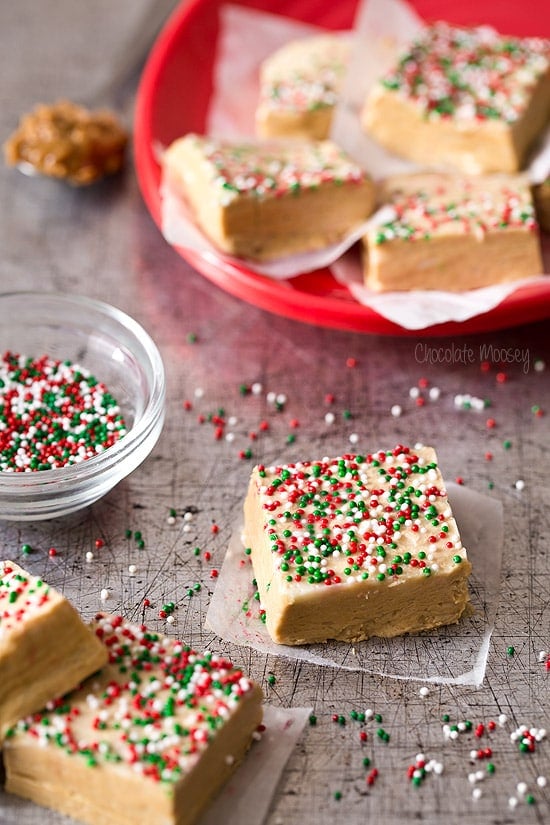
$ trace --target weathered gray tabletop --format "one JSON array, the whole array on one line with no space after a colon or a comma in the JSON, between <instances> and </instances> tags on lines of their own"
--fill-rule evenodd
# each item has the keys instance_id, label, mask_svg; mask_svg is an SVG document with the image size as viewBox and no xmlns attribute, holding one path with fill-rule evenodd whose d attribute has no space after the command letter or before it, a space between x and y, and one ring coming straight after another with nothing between
<instances>
[{"instance_id":1,"label":"weathered gray tabletop","mask_svg":"<svg viewBox=\"0 0 550 825\"><path fill-rule=\"evenodd\" d=\"M191 642L229 652L263 685L268 703L285 707L312 706L318 722L307 727L278 784L267 822L274 823L385 822L544 822L550 817L550 789L540 777L550 776L550 742L538 741L535 753L522 753L511 735L522 725L540 730L548 724L549 669L541 652L550 649L549 583L550 340L547 323L451 340L375 337L312 327L268 314L228 296L191 269L162 239L143 204L130 158L123 177L80 191L51 181L28 178L2 165L0 211L1 289L43 289L82 294L111 302L142 322L164 355L168 382L167 420L161 439L146 463L92 508L60 521L0 524L0 556L13 557L63 591L88 619L104 605L99 592L110 589L109 608ZM313 458L348 451L355 435L361 451L417 440L436 445L445 476L504 504L505 534L499 607L483 686L422 685L267 656L220 640L203 627L206 611L253 463ZM25 110L62 96L84 100L107 82L116 54L148 5L145 0L81 3L62 0L1 2L0 29L2 33L0 135L4 140ZM0 822L11 825L59 824L66 819L0 792ZM443 765L443 772L414 787L406 773L419 752ZM458 394L491 400L490 410L463 409L454 402ZM130 123L137 79L135 75L118 107ZM443 732L445 713L451 725L470 719L474 727L449 738ZM176 603L175 622L167 625L158 613L166 602ZM364 724L353 717L371 707L383 720ZM217 439L212 414L225 417L224 437ZM269 392L287 397L280 412L266 397ZM488 748L493 755L474 760L470 752ZM377 737L378 726L391 734L388 743ZM242 393L254 383L262 384L259 394ZM27 557L20 551L25 542L34 549ZM390 414L394 404L403 408L400 417ZM137 546L135 531L142 533L144 547ZM379 775L366 781L374 767Z\"/></svg>"}]
</instances>

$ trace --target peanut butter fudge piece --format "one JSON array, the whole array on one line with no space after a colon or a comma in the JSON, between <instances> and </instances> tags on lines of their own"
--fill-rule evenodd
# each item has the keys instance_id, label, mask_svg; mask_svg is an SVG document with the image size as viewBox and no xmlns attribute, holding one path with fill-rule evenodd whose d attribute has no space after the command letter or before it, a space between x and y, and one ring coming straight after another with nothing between
<instances>
[{"instance_id":1,"label":"peanut butter fudge piece","mask_svg":"<svg viewBox=\"0 0 550 825\"><path fill-rule=\"evenodd\" d=\"M468 577L472 569L453 517L434 449L422 445L414 448L398 445L395 449L364 456L348 454L338 458L254 469L245 506L244 538L250 554L269 633L276 643L295 645L336 639L353 642L373 636L390 637L457 622L468 607Z\"/></svg>"},{"instance_id":2,"label":"peanut butter fudge piece","mask_svg":"<svg viewBox=\"0 0 550 825\"><path fill-rule=\"evenodd\" d=\"M374 187L367 174L331 141L280 140L257 142L222 140L190 134L170 145L164 156L165 173L172 186L188 201L198 225L209 239L221 250L232 255L261 260L268 260L326 247L338 241L370 215L374 206Z\"/></svg>"},{"instance_id":3,"label":"peanut butter fudge piece","mask_svg":"<svg viewBox=\"0 0 550 825\"><path fill-rule=\"evenodd\" d=\"M520 38L503 36L486 27L461 28L438 22L427 29L402 57L394 68L373 87L361 116L363 128L393 153L425 165L448 164L468 174L517 171L524 166L527 154L550 119L550 41L540 38Z\"/></svg>"},{"instance_id":4,"label":"peanut butter fudge piece","mask_svg":"<svg viewBox=\"0 0 550 825\"><path fill-rule=\"evenodd\" d=\"M550 177L541 183L533 186L533 194L536 216L540 226L544 232L550 232Z\"/></svg>"},{"instance_id":5,"label":"peanut butter fudge piece","mask_svg":"<svg viewBox=\"0 0 550 825\"><path fill-rule=\"evenodd\" d=\"M49 700L58 697L73 688L108 661L105 648L82 621L74 608L61 594L49 586L41 579L31 575L11 561L0 561L0 741L8 727L22 717L39 709Z\"/></svg>"},{"instance_id":6,"label":"peanut butter fudge piece","mask_svg":"<svg viewBox=\"0 0 550 825\"><path fill-rule=\"evenodd\" d=\"M350 53L350 42L346 35L334 33L314 36L292 41L281 48L263 62L260 72L260 98L256 113L256 132L262 137L301 137L323 140L329 135L333 112L347 69Z\"/></svg>"},{"instance_id":7,"label":"peanut butter fudge piece","mask_svg":"<svg viewBox=\"0 0 550 825\"><path fill-rule=\"evenodd\" d=\"M543 273L538 229L529 182L522 176L495 175L466 178L461 176L436 173L391 176L380 187L380 200L390 207L382 222L370 227L363 240L365 252L364 272L366 285L376 291L408 290L413 289L459 291L512 281Z\"/></svg>"},{"instance_id":8,"label":"peanut butter fudge piece","mask_svg":"<svg viewBox=\"0 0 550 825\"><path fill-rule=\"evenodd\" d=\"M228 660L209 652L198 653L183 644L113 616L99 614L93 627L109 652L109 664L75 691L10 729L4 751L6 790L94 825L187 825L194 822L243 757L262 718L262 691Z\"/></svg>"}]
</instances>

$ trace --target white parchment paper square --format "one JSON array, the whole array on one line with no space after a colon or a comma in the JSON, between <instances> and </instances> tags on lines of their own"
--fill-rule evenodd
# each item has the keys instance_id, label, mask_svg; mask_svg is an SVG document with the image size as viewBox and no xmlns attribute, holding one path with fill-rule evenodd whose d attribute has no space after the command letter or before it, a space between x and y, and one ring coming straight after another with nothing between
<instances>
[{"instance_id":1,"label":"white parchment paper square","mask_svg":"<svg viewBox=\"0 0 550 825\"><path fill-rule=\"evenodd\" d=\"M199 825L261 825L266 817L275 790L287 761L295 746L312 711L312 708L297 708L287 709L264 705L264 714L263 723L266 728L260 741L254 742L247 756L199 821Z\"/></svg>"},{"instance_id":2,"label":"white parchment paper square","mask_svg":"<svg viewBox=\"0 0 550 825\"><path fill-rule=\"evenodd\" d=\"M306 646L288 646L274 644L259 617L258 604L254 599L253 572L241 542L240 528L234 531L206 617L206 625L223 639L267 653L348 670L379 674L393 678L444 684L480 685L484 678L490 641L498 605L503 539L503 515L501 503L487 496L449 482L446 487L453 512L473 569L470 579L470 592L474 613L457 624L418 634L387 639L373 638L354 644L336 641Z\"/></svg>"}]
</instances>

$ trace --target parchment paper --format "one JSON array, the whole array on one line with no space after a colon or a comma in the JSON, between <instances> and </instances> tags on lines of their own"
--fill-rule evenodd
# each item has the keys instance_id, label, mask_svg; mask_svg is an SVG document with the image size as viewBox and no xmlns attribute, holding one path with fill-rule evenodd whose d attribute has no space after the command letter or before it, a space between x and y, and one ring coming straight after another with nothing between
<instances>
[{"instance_id":1,"label":"parchment paper","mask_svg":"<svg viewBox=\"0 0 550 825\"><path fill-rule=\"evenodd\" d=\"M254 742L246 758L215 800L201 818L198 825L244 825L261 825L266 817L273 795L285 765L312 711L312 708L299 708L285 709L264 705L264 724L266 728L260 741Z\"/></svg>"},{"instance_id":2,"label":"parchment paper","mask_svg":"<svg viewBox=\"0 0 550 825\"><path fill-rule=\"evenodd\" d=\"M470 584L471 601L475 611L471 617L461 619L458 624L419 634L386 639L373 638L353 645L345 642L333 642L298 647L278 645L273 642L259 616L258 602L254 600L253 571L241 544L241 524L234 531L206 618L206 625L223 639L267 653L323 665L380 674L393 678L445 684L480 685L484 678L490 641L498 604L503 538L503 520L502 505L490 497L449 482L446 486L451 506L473 569Z\"/></svg>"}]
</instances>

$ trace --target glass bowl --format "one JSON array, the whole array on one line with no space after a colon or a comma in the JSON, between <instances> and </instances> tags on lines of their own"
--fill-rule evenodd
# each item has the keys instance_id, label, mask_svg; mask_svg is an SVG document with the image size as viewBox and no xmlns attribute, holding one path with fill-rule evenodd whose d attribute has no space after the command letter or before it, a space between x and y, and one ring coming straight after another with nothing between
<instances>
[{"instance_id":1,"label":"glass bowl","mask_svg":"<svg viewBox=\"0 0 550 825\"><path fill-rule=\"evenodd\" d=\"M96 501L141 464L156 444L163 426L165 409L165 373L159 350L145 330L129 316L110 305L84 297L53 293L12 292L0 294L0 346L2 353L7 351L32 357L48 356L62 361L69 360L92 373L117 400L126 424L126 434L102 452L77 464L30 472L0 471L0 519L22 521L54 518L71 513Z\"/></svg>"}]
</instances>

